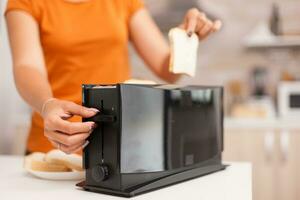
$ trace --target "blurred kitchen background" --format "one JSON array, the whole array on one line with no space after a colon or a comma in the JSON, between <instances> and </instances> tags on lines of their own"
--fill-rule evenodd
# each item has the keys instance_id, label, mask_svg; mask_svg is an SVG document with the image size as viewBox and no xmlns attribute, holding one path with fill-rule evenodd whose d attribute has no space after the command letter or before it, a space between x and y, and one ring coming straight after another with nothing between
<instances>
[{"instance_id":1,"label":"blurred kitchen background","mask_svg":"<svg viewBox=\"0 0 300 200\"><path fill-rule=\"evenodd\" d=\"M197 75L193 78L184 77L178 84L224 85L225 89L225 142L224 161L247 161L253 163L253 200L300 200L300 153L300 100L300 0L203 0L145 0L146 4L154 18L166 35L169 29L179 24L187 8L196 7L206 12L212 19L221 19L224 25L221 31L208 39L200 43ZM11 60L3 16L2 14L0 28L0 154L23 154L25 148L24 143L30 119L30 110L17 94L14 84L12 74ZM149 79L160 82L145 66L130 45L131 58L134 78ZM4 11L6 0L0 0L1 13Z\"/></svg>"}]
</instances>

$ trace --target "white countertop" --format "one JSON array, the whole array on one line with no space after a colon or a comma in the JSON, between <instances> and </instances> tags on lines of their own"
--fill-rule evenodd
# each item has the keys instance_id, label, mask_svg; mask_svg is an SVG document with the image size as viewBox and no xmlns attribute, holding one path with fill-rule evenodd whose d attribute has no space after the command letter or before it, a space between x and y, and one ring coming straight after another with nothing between
<instances>
[{"instance_id":1,"label":"white countertop","mask_svg":"<svg viewBox=\"0 0 300 200\"><path fill-rule=\"evenodd\" d=\"M169 200L184 200L182 199L194 200L248 200L252 199L252 180L251 165L248 163L231 163L230 167L223 171L188 181L172 186L138 196L133 198L135 200L153 200L158 199ZM26 200L57 200L61 199L66 200L99 200L103 199L107 200L128 199L126 198L118 197L83 191L75 187L76 181L53 181L38 179L26 173L22 168L23 157L9 156L0 156L0 200L13 200L17 199Z\"/></svg>"}]
</instances>

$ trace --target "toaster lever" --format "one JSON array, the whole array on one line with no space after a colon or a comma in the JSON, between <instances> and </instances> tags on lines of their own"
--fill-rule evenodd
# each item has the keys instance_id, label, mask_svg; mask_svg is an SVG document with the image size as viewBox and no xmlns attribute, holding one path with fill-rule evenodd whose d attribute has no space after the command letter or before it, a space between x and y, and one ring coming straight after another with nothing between
<instances>
[{"instance_id":1,"label":"toaster lever","mask_svg":"<svg viewBox=\"0 0 300 200\"><path fill-rule=\"evenodd\" d=\"M91 118L92 121L99 123L112 123L116 121L116 117L113 115L98 114Z\"/></svg>"}]
</instances>

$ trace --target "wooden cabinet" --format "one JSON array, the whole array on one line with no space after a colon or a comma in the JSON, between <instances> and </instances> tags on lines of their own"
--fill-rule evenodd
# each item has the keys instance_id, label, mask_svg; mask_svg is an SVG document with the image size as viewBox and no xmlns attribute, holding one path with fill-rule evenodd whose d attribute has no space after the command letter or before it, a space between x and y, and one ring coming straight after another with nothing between
<instances>
[{"instance_id":1,"label":"wooden cabinet","mask_svg":"<svg viewBox=\"0 0 300 200\"><path fill-rule=\"evenodd\" d=\"M223 159L227 161L247 161L252 163L253 183L253 200L273 200L275 196L273 192L274 188L275 180L273 166L273 155L266 149L265 144L265 140L268 139L272 140L272 138L265 138L267 137L271 137L268 132L260 131L234 130L226 130L224 140L225 150L223 154Z\"/></svg>"},{"instance_id":2,"label":"wooden cabinet","mask_svg":"<svg viewBox=\"0 0 300 200\"><path fill-rule=\"evenodd\" d=\"M271 126L270 122L267 126L255 126L255 123L249 123L248 125L234 126L225 126L224 141L224 147L223 160L228 161L246 161L252 163L253 171L253 200L300 200L300 126L299 129L285 127Z\"/></svg>"},{"instance_id":3,"label":"wooden cabinet","mask_svg":"<svg viewBox=\"0 0 300 200\"><path fill-rule=\"evenodd\" d=\"M300 131L285 131L287 132L282 132L278 135L279 141L279 148L277 148L278 162L276 166L276 169L278 177L277 190L278 188L278 199L289 200L300 200Z\"/></svg>"}]
</instances>

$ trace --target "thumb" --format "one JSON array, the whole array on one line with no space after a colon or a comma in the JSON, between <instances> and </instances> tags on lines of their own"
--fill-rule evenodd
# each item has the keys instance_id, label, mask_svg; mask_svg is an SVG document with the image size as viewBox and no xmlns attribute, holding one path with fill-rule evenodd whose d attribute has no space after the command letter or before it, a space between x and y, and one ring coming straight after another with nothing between
<instances>
[{"instance_id":1,"label":"thumb","mask_svg":"<svg viewBox=\"0 0 300 200\"><path fill-rule=\"evenodd\" d=\"M95 108L88 108L77 104L72 102L68 102L65 106L66 111L71 114L73 115L77 115L82 117L87 118L91 117L95 115L99 112L99 110Z\"/></svg>"}]
</instances>

